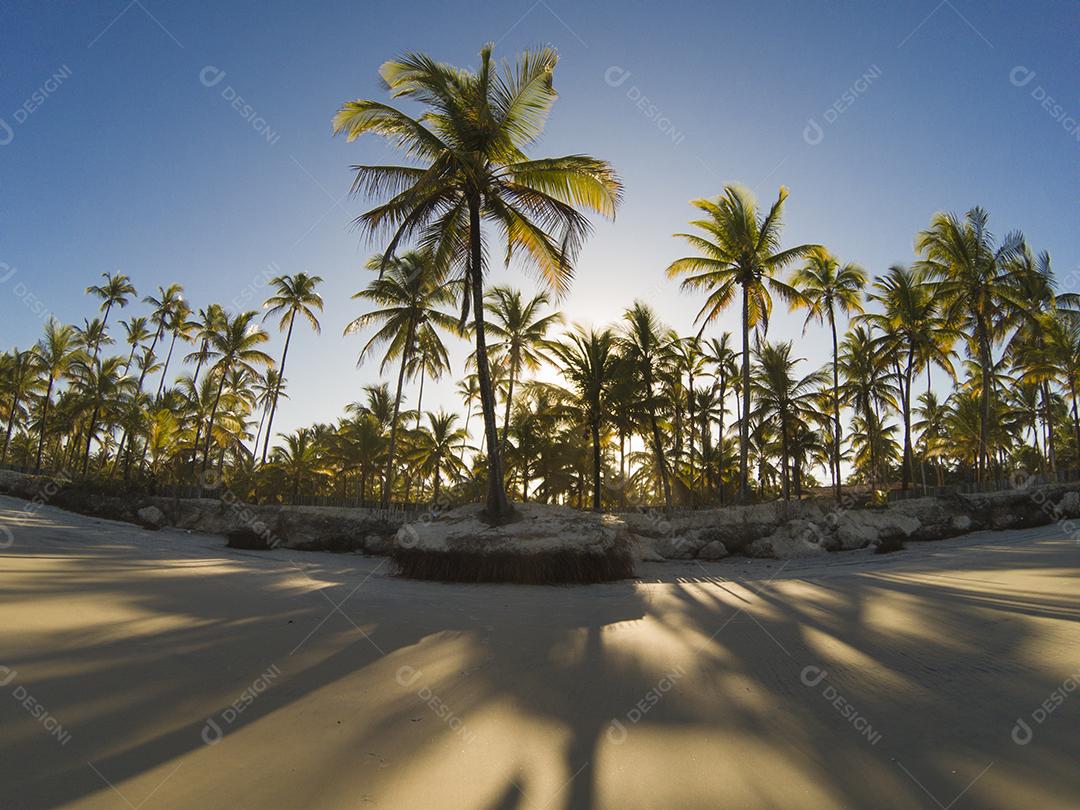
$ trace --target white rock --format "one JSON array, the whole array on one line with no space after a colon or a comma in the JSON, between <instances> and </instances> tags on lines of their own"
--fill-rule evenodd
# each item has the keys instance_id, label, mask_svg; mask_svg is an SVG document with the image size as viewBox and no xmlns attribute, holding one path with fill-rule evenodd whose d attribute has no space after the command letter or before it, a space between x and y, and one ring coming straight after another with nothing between
<instances>
[{"instance_id":1,"label":"white rock","mask_svg":"<svg viewBox=\"0 0 1080 810\"><path fill-rule=\"evenodd\" d=\"M167 521L166 517L162 511L156 506L150 505L137 510L137 517L144 523L154 527L159 528L165 525Z\"/></svg>"},{"instance_id":2,"label":"white rock","mask_svg":"<svg viewBox=\"0 0 1080 810\"><path fill-rule=\"evenodd\" d=\"M718 560L728 556L728 551L722 542L718 541L711 541L701 548L697 554L697 558L705 560Z\"/></svg>"}]
</instances>

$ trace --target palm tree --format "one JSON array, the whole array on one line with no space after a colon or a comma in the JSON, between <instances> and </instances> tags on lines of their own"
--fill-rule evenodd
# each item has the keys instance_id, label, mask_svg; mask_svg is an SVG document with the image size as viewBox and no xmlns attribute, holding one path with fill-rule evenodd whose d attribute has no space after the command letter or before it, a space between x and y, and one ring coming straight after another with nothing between
<instances>
[{"instance_id":1,"label":"palm tree","mask_svg":"<svg viewBox=\"0 0 1080 810\"><path fill-rule=\"evenodd\" d=\"M287 324L287 333L280 363L277 370L279 384L284 381L285 365L296 315L301 314L305 317L317 335L322 331L315 311L321 312L323 308L322 297L314 290L323 280L318 276L310 276L302 272L292 276L288 275L278 276L269 282L276 288L275 294L266 300L264 307L267 311L264 317L280 314L279 330L285 330ZM278 398L276 390L271 401L265 441L261 460L265 464Z\"/></svg>"},{"instance_id":2,"label":"palm tree","mask_svg":"<svg viewBox=\"0 0 1080 810\"><path fill-rule=\"evenodd\" d=\"M109 415L110 420L119 410L122 401L134 386L134 381L126 377L122 369L123 357L111 357L104 359L84 360L77 363L78 374L75 387L90 409L90 415L86 433L86 440L81 469L83 477L87 474L91 447L98 421L103 412Z\"/></svg>"},{"instance_id":3,"label":"palm tree","mask_svg":"<svg viewBox=\"0 0 1080 810\"><path fill-rule=\"evenodd\" d=\"M319 457L318 444L311 431L307 429L301 429L295 433L284 436L285 442L284 447L275 447L272 461L274 466L281 470L291 483L291 503L297 503L302 485L308 480L324 475L325 471Z\"/></svg>"},{"instance_id":4,"label":"palm tree","mask_svg":"<svg viewBox=\"0 0 1080 810\"><path fill-rule=\"evenodd\" d=\"M803 295L794 305L808 309L803 332L811 321L827 322L831 331L832 347L833 395L832 399L833 423L832 435L833 443L832 461L835 495L838 502L841 497L841 481L840 458L841 436L839 382L838 339L835 317L838 310L847 317L862 312L861 292L867 282L866 271L852 262L841 266L835 256L822 248L812 252L804 265L794 273L790 283Z\"/></svg>"},{"instance_id":5,"label":"palm tree","mask_svg":"<svg viewBox=\"0 0 1080 810\"><path fill-rule=\"evenodd\" d=\"M995 247L995 241L988 229L988 213L979 206L967 211L962 220L953 213L935 213L928 228L916 235L915 250L922 258L918 267L933 284L933 295L942 308L945 322L971 336L982 379L980 399L981 413L979 424L980 448L976 461L976 470L979 475L985 474L989 463L989 433L990 429L992 354L1002 320L1007 316L1023 309L1024 303L1016 293L1007 272L1007 264L1023 250L1023 235L1018 232L1009 233L1000 246Z\"/></svg>"},{"instance_id":6,"label":"palm tree","mask_svg":"<svg viewBox=\"0 0 1080 810\"><path fill-rule=\"evenodd\" d=\"M436 326L456 332L458 325L454 318L436 308L453 300L452 288L444 281L444 275L433 262L429 254L410 252L390 260L377 279L351 297L376 304L379 308L358 317L345 327L344 334L348 335L372 325L379 325L378 329L361 350L358 365L371 350L383 345L387 347L379 370L384 371L395 359L400 358L400 363L390 433L384 482L382 492L382 508L388 508L393 481L393 469L403 384L412 354L415 350L421 333L429 333L437 340ZM372 270L381 267L381 257L375 257L367 264Z\"/></svg>"},{"instance_id":7,"label":"palm tree","mask_svg":"<svg viewBox=\"0 0 1080 810\"><path fill-rule=\"evenodd\" d=\"M5 464L15 422L29 411L23 403L30 397L40 392L39 365L40 359L38 354L34 349L22 350L15 348L10 353L3 355L4 359L0 381L4 395L10 398L7 423L2 451L0 451L0 464Z\"/></svg>"},{"instance_id":8,"label":"palm tree","mask_svg":"<svg viewBox=\"0 0 1080 810\"><path fill-rule=\"evenodd\" d=\"M252 392L255 397L255 406L259 408L261 413L252 452L253 457L258 451L259 440L263 434L263 429L272 402L279 398L288 398L286 391L286 383L281 380L279 370L271 367L267 369L252 382ZM267 440L269 437L269 426L267 432Z\"/></svg>"},{"instance_id":9,"label":"palm tree","mask_svg":"<svg viewBox=\"0 0 1080 810\"><path fill-rule=\"evenodd\" d=\"M457 414L440 411L436 413L427 413L428 429L417 430L408 454L408 459L414 466L417 473L422 477L431 477L433 484L433 499L437 507L440 501L442 472L448 472L452 478L459 478L466 470L465 465L454 452L467 438L463 429L454 427L458 418Z\"/></svg>"},{"instance_id":10,"label":"palm tree","mask_svg":"<svg viewBox=\"0 0 1080 810\"><path fill-rule=\"evenodd\" d=\"M141 391L146 374L151 366L149 361L154 358L154 351L170 322L172 313L178 302L182 300L183 288L177 284L173 284L166 288L159 286L157 297L147 296L143 299L144 303L152 305L153 309L150 320L156 327L150 346L146 349L145 357L147 361L143 366L138 382L138 386Z\"/></svg>"},{"instance_id":11,"label":"palm tree","mask_svg":"<svg viewBox=\"0 0 1080 810\"><path fill-rule=\"evenodd\" d=\"M877 454L884 445L885 437L881 410L895 406L896 388L888 379L888 358L881 343L874 337L866 326L859 324L849 331L840 345L839 362L841 381L841 396L848 401L858 417L865 448L869 452L868 467L871 473L871 484L875 484L884 459ZM858 442L853 437L853 445Z\"/></svg>"},{"instance_id":12,"label":"palm tree","mask_svg":"<svg viewBox=\"0 0 1080 810\"><path fill-rule=\"evenodd\" d=\"M189 320L192 313L190 306L180 297L173 304L168 314L169 326L172 332L169 348L162 371L156 396L160 397L165 385L168 368L170 364L177 338L188 341L192 332L200 325L196 322Z\"/></svg>"},{"instance_id":13,"label":"palm tree","mask_svg":"<svg viewBox=\"0 0 1080 810\"><path fill-rule=\"evenodd\" d=\"M700 254L677 259L666 269L669 277L684 275L682 289L707 291L706 301L694 321L704 325L716 319L731 303L740 287L742 295L742 336L743 374L742 417L740 423L740 495L745 500L749 495L750 328L760 326L767 331L774 293L789 303L801 300L801 295L795 288L780 279L779 273L792 262L808 256L821 246L806 244L784 250L780 248L783 206L788 194L787 189L783 187L768 214L762 217L750 192L735 185L726 185L722 196L714 200L698 199L690 203L703 212L703 217L690 223L700 230L701 234L675 234L689 242Z\"/></svg>"},{"instance_id":14,"label":"palm tree","mask_svg":"<svg viewBox=\"0 0 1080 810\"><path fill-rule=\"evenodd\" d=\"M606 419L609 392L616 376L616 372L620 359L617 353L617 337L611 329L598 330L578 327L561 341L548 343L547 348L562 365L561 373L574 388L592 439L592 457L593 511L601 511L601 428Z\"/></svg>"},{"instance_id":15,"label":"palm tree","mask_svg":"<svg viewBox=\"0 0 1080 810\"><path fill-rule=\"evenodd\" d=\"M661 324L652 309L643 302L635 301L634 305L624 313L624 328L619 340L620 348L642 383L644 399L644 407L647 414L655 463L664 495L665 507L670 512L672 503L669 473L663 447L657 414L658 402L656 381L665 374L670 358L668 348L675 336Z\"/></svg>"},{"instance_id":16,"label":"palm tree","mask_svg":"<svg viewBox=\"0 0 1080 810\"><path fill-rule=\"evenodd\" d=\"M523 300L521 292L506 286L499 286L489 289L485 297L485 309L490 318L486 323L487 332L494 340L488 347L488 354L505 362L508 375L507 392L500 451L505 453L506 442L515 382L524 369L536 372L545 360L544 347L548 331L552 326L562 323L562 315L556 311L542 316L539 310L550 303L549 295L542 292L527 301Z\"/></svg>"},{"instance_id":17,"label":"palm tree","mask_svg":"<svg viewBox=\"0 0 1080 810\"><path fill-rule=\"evenodd\" d=\"M268 340L268 334L252 322L258 314L254 312L244 312L231 319L226 315L221 331L212 336L208 351L208 359L215 361L210 372L218 377L218 385L210 414L204 450L202 468L204 474L208 468L215 421L229 374L236 370L245 370L253 375L257 374L257 366L271 366L274 360L257 347Z\"/></svg>"},{"instance_id":18,"label":"palm tree","mask_svg":"<svg viewBox=\"0 0 1080 810\"><path fill-rule=\"evenodd\" d=\"M458 395L466 405L466 416L463 429L465 434L461 447L460 459L464 462L464 456L469 435L469 426L471 419L473 406L479 398L478 376L474 373L467 375L456 384L456 391Z\"/></svg>"},{"instance_id":19,"label":"palm tree","mask_svg":"<svg viewBox=\"0 0 1080 810\"><path fill-rule=\"evenodd\" d=\"M791 358L791 342L775 344L764 342L756 349L757 363L751 379L751 389L758 401L753 416L759 421L770 423L779 429L782 472L782 493L785 500L789 498L792 477L788 462L794 457L793 444L800 432L799 427L817 416L818 388L826 383L825 373L821 369L801 378L795 376L794 369L801 358Z\"/></svg>"},{"instance_id":20,"label":"palm tree","mask_svg":"<svg viewBox=\"0 0 1080 810\"><path fill-rule=\"evenodd\" d=\"M932 287L924 283L920 276L903 265L892 265L885 276L876 279L868 299L881 305L882 312L864 315L863 319L880 330L884 349L894 364L904 429L902 471L902 489L906 492L914 475L914 457L912 443L912 392L913 376L920 360L928 365L935 361L954 374L949 354L957 333L941 320Z\"/></svg>"},{"instance_id":21,"label":"palm tree","mask_svg":"<svg viewBox=\"0 0 1080 810\"><path fill-rule=\"evenodd\" d=\"M210 304L207 308L199 310L196 318L191 322L191 329L190 338L197 347L196 351L190 353L184 358L185 362L195 362L196 366L192 377L194 383L198 382L201 369L208 359L209 346L214 335L220 331L226 319L226 314L223 308L217 304Z\"/></svg>"},{"instance_id":22,"label":"palm tree","mask_svg":"<svg viewBox=\"0 0 1080 810\"><path fill-rule=\"evenodd\" d=\"M102 321L103 332L107 325L110 312L114 305L121 308L126 307L131 297L135 296L137 292L129 277L120 273L111 274L101 273L102 278L106 281L100 285L93 285L86 288L86 293L98 297L101 301L100 310L103 314ZM94 359L97 355L95 350Z\"/></svg>"},{"instance_id":23,"label":"palm tree","mask_svg":"<svg viewBox=\"0 0 1080 810\"><path fill-rule=\"evenodd\" d=\"M129 321L120 321L125 330L125 342L131 347L130 352L124 366L125 374L129 369L134 359L135 353L142 342L151 337L151 334L147 327L148 322L146 317L132 317Z\"/></svg>"},{"instance_id":24,"label":"palm tree","mask_svg":"<svg viewBox=\"0 0 1080 810\"><path fill-rule=\"evenodd\" d=\"M48 416L52 393L57 381L69 372L74 363L82 357L82 352L76 348L76 331L72 326L60 324L52 317L46 323L44 337L38 342L37 353L40 359L40 369L46 376L46 388L42 402L39 439L35 462L35 474L40 472L43 452L48 428Z\"/></svg>"},{"instance_id":25,"label":"palm tree","mask_svg":"<svg viewBox=\"0 0 1080 810\"><path fill-rule=\"evenodd\" d=\"M417 119L381 102L362 100L346 102L332 120L335 134L344 132L350 141L368 132L385 137L422 166L356 166L353 189L375 195L392 194L391 199L361 215L356 222L369 234L392 233L380 263L385 270L402 241L415 238L435 255L437 265L457 268L463 275L461 325L466 324L470 307L474 314L477 370L485 428L488 465L486 515L493 521L503 520L512 512L505 489L483 315L484 267L483 220L497 227L506 246L507 264L515 253L537 268L543 282L559 295L568 288L577 254L591 226L578 207L613 218L622 187L610 164L583 154L529 161L523 150L538 139L556 95L551 80L558 56L551 47L520 53L515 65L495 66L490 43L481 49L479 70L475 72L440 63L416 52L385 63L379 71L392 97L416 100L428 108Z\"/></svg>"}]
</instances>

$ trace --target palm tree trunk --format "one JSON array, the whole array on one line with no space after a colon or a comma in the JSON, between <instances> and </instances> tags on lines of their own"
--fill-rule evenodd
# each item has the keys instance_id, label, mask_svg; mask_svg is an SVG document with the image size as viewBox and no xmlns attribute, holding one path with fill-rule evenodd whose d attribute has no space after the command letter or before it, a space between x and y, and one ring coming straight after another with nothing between
<instances>
[{"instance_id":1,"label":"palm tree trunk","mask_svg":"<svg viewBox=\"0 0 1080 810\"><path fill-rule=\"evenodd\" d=\"M417 409L416 422L414 426L414 430L419 430L421 421L422 407L423 392L426 373L426 366L421 365L421 373L419 390L418 394Z\"/></svg>"},{"instance_id":2,"label":"palm tree trunk","mask_svg":"<svg viewBox=\"0 0 1080 810\"><path fill-rule=\"evenodd\" d=\"M85 478L87 472L93 433L99 411L100 406L98 402L95 402L95 406L93 410L88 428L82 466L82 474Z\"/></svg>"},{"instance_id":3,"label":"palm tree trunk","mask_svg":"<svg viewBox=\"0 0 1080 810\"><path fill-rule=\"evenodd\" d=\"M829 315L829 321L831 329L833 356L832 360L833 380L834 432L833 443L834 487L836 501L840 502L842 496L841 487L841 435L839 389L838 360L838 339L833 310L830 304Z\"/></svg>"},{"instance_id":4,"label":"palm tree trunk","mask_svg":"<svg viewBox=\"0 0 1080 810\"><path fill-rule=\"evenodd\" d=\"M742 415L740 427L740 498L744 501L748 500L749 494L749 437L750 389L749 336L749 298L746 284L742 284L742 338L743 342L742 357L743 366L742 371Z\"/></svg>"},{"instance_id":5,"label":"palm tree trunk","mask_svg":"<svg viewBox=\"0 0 1080 810\"><path fill-rule=\"evenodd\" d=\"M626 492L627 488L626 469L625 442L626 437L624 429L620 426L619 431L620 455L620 494L619 498L620 504L620 509L626 510Z\"/></svg>"},{"instance_id":6,"label":"palm tree trunk","mask_svg":"<svg viewBox=\"0 0 1080 810\"><path fill-rule=\"evenodd\" d=\"M35 464L35 474L40 473L43 452L47 430L47 419L52 390L54 383L54 377L50 374L46 393L43 402L43 406L38 447Z\"/></svg>"},{"instance_id":7,"label":"palm tree trunk","mask_svg":"<svg viewBox=\"0 0 1080 810\"><path fill-rule=\"evenodd\" d=\"M988 436L991 406L990 393L990 380L992 359L986 329L980 317L977 323L979 333L980 361L982 377L979 462L976 468L980 480L985 476L989 463L989 445Z\"/></svg>"},{"instance_id":8,"label":"palm tree trunk","mask_svg":"<svg viewBox=\"0 0 1080 810\"><path fill-rule=\"evenodd\" d=\"M466 447L469 435L468 428L471 417L472 405L472 400L470 397L467 403L467 413L464 428L464 434L462 440L460 460L463 464L464 461L464 456L466 451Z\"/></svg>"},{"instance_id":9,"label":"palm tree trunk","mask_svg":"<svg viewBox=\"0 0 1080 810\"><path fill-rule=\"evenodd\" d=\"M1073 414L1075 446L1074 455L1074 464L1079 471L1080 469L1080 409L1078 409L1078 404L1077 393L1074 380L1070 380L1070 391L1073 403Z\"/></svg>"},{"instance_id":10,"label":"palm tree trunk","mask_svg":"<svg viewBox=\"0 0 1080 810\"><path fill-rule=\"evenodd\" d=\"M599 512L601 507L601 454L600 441L599 420L595 415L591 422L591 429L593 448L592 456L593 464L593 511Z\"/></svg>"},{"instance_id":11,"label":"palm tree trunk","mask_svg":"<svg viewBox=\"0 0 1080 810\"><path fill-rule=\"evenodd\" d=\"M159 399L163 391L168 369L178 334L178 330L174 329L171 340L165 363L163 367L158 389L155 397Z\"/></svg>"},{"instance_id":12,"label":"palm tree trunk","mask_svg":"<svg viewBox=\"0 0 1080 810\"><path fill-rule=\"evenodd\" d=\"M483 306L483 280L480 214L480 201L478 195L472 194L469 199L470 219L470 242L471 258L469 271L473 301L476 348L477 373L486 435L488 474L486 506L485 511L488 518L495 521L508 517L512 511L505 491L503 468L496 425L495 408L485 337Z\"/></svg>"},{"instance_id":13,"label":"palm tree trunk","mask_svg":"<svg viewBox=\"0 0 1080 810\"><path fill-rule=\"evenodd\" d=\"M500 444L500 453L505 454L508 435L509 422L511 413L512 401L515 382L515 364L511 358L509 364L509 374L506 403L505 405L503 426Z\"/></svg>"},{"instance_id":14,"label":"palm tree trunk","mask_svg":"<svg viewBox=\"0 0 1080 810\"><path fill-rule=\"evenodd\" d=\"M210 415L207 429L207 433L203 457L202 471L204 475L208 467L210 455L210 447L213 435L212 431L216 416L217 411L222 394L227 374L227 369L222 366L221 373L221 377Z\"/></svg>"},{"instance_id":15,"label":"palm tree trunk","mask_svg":"<svg viewBox=\"0 0 1080 810\"><path fill-rule=\"evenodd\" d=\"M914 348L909 346L907 364L901 393L902 397L904 429L904 437L902 481L902 490L906 493L914 477L913 458L913 451L911 439L911 404L912 372L914 360Z\"/></svg>"},{"instance_id":16,"label":"palm tree trunk","mask_svg":"<svg viewBox=\"0 0 1080 810\"><path fill-rule=\"evenodd\" d=\"M1056 449L1053 434L1053 421L1049 388L1048 381L1043 381L1041 389L1043 404L1043 419L1046 429L1046 445L1047 451L1048 471L1052 474L1056 472Z\"/></svg>"},{"instance_id":17,"label":"palm tree trunk","mask_svg":"<svg viewBox=\"0 0 1080 810\"><path fill-rule=\"evenodd\" d=\"M410 357L415 331L415 319L410 318L409 326L405 345L402 350L402 354L397 383L396 393L389 438L387 459L380 501L380 507L388 510L393 481L393 467L398 423L403 385L407 364Z\"/></svg>"},{"instance_id":18,"label":"palm tree trunk","mask_svg":"<svg viewBox=\"0 0 1080 810\"><path fill-rule=\"evenodd\" d=\"M654 452L662 487L666 510L670 512L672 508L672 502L671 489L666 462L663 451L662 442L654 405L651 380L646 380L646 395L649 401L649 413Z\"/></svg>"},{"instance_id":19,"label":"palm tree trunk","mask_svg":"<svg viewBox=\"0 0 1080 810\"><path fill-rule=\"evenodd\" d=\"M7 424L2 452L0 452L0 464L5 464L12 434L15 416L18 409L20 398L20 391L15 391Z\"/></svg>"},{"instance_id":20,"label":"palm tree trunk","mask_svg":"<svg viewBox=\"0 0 1080 810\"><path fill-rule=\"evenodd\" d=\"M272 426L281 385L284 380L284 375L286 359L295 320L295 310L293 310L290 320L285 343L274 392L273 393L267 427L260 464L265 464L268 450L269 441L272 434Z\"/></svg>"},{"instance_id":21,"label":"palm tree trunk","mask_svg":"<svg viewBox=\"0 0 1080 810\"><path fill-rule=\"evenodd\" d=\"M692 509L694 505L694 457L696 430L694 393L693 385L694 379L692 369L688 374L688 380L689 388L688 392L689 420L690 427L689 438L688 476L689 492L689 504Z\"/></svg>"}]
</instances>

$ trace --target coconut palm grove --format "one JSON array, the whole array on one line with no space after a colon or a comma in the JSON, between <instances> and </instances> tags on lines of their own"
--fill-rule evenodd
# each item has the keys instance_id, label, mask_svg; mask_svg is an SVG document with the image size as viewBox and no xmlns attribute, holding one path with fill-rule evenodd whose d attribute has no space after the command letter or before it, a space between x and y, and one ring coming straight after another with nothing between
<instances>
[{"instance_id":1,"label":"coconut palm grove","mask_svg":"<svg viewBox=\"0 0 1080 810\"><path fill-rule=\"evenodd\" d=\"M663 323L645 300L628 300L621 321L591 328L565 322L558 301L569 293L593 214L613 219L626 192L614 165L582 153L553 157L530 155L554 104L557 55L551 48L523 52L501 64L486 45L476 66L461 69L412 52L379 68L390 98L346 100L332 118L334 135L388 139L404 160L401 165L354 165L350 189L364 207L355 223L378 249L365 264L371 280L354 294L359 314L343 331L360 339L359 364L377 364L388 380L367 388L336 417L287 434L274 433L274 416L289 390L286 362L294 329L322 330L320 276L302 270L277 276L261 311L230 311L217 302L187 302L181 281L141 292L125 272L105 273L85 290L94 306L80 325L48 321L39 342L3 353L3 464L94 480L110 489L211 490L223 486L255 502L450 506L482 499L492 520L510 513L513 499L605 511L641 507L697 507L842 493L845 485L884 495L974 484L1005 486L1019 474L1065 478L1080 468L1080 295L1057 285L1050 255L1029 244L1015 224L996 225L985 209L930 213L907 265L870 269L819 244L790 245L783 236L788 190L760 203L737 183L694 201L686 233L675 234L666 275L691 295L697 315L681 324ZM807 336L831 342L831 360L821 368L810 367L792 341L769 340L769 325L778 318L803 318ZM459 380L460 410L424 410L424 384L450 374ZM545 287L538 295L525 294L500 265L521 256ZM462 339L473 347L465 367L452 368L446 344ZM730 310L738 315L739 331L719 331L714 323ZM397 98L417 101L423 112L411 116L392 105ZM935 367L948 385L932 384Z\"/></svg>"},{"instance_id":2,"label":"coconut palm grove","mask_svg":"<svg viewBox=\"0 0 1080 810\"><path fill-rule=\"evenodd\" d=\"M104 0L1 5L0 102L0 300L0 810L360 810L1076 810L1080 800L1080 247L1076 227L1080 6L1048 0L1026 5L927 0L896 3L505 0L478 3Z\"/></svg>"}]
</instances>

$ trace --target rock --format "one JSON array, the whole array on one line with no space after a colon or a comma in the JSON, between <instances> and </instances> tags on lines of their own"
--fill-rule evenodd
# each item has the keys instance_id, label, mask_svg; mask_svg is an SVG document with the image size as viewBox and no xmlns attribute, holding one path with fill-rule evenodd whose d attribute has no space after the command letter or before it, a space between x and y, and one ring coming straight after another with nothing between
<instances>
[{"instance_id":1,"label":"rock","mask_svg":"<svg viewBox=\"0 0 1080 810\"><path fill-rule=\"evenodd\" d=\"M782 526L769 536L755 540L749 546L747 550L750 556L775 559L784 559L813 556L828 553L821 544L809 541L813 533L808 531L804 521L793 521Z\"/></svg>"},{"instance_id":2,"label":"rock","mask_svg":"<svg viewBox=\"0 0 1080 810\"><path fill-rule=\"evenodd\" d=\"M956 533L964 533L970 531L972 527L972 521L970 517L966 515L957 515L952 518L949 525L950 529Z\"/></svg>"},{"instance_id":3,"label":"rock","mask_svg":"<svg viewBox=\"0 0 1080 810\"><path fill-rule=\"evenodd\" d=\"M1073 491L1064 494L1057 506L1058 514L1065 517L1076 517L1080 516L1080 493Z\"/></svg>"},{"instance_id":4,"label":"rock","mask_svg":"<svg viewBox=\"0 0 1080 810\"><path fill-rule=\"evenodd\" d=\"M718 560L728 556L728 552L722 541L714 540L703 546L697 553L697 558L704 560Z\"/></svg>"},{"instance_id":5,"label":"rock","mask_svg":"<svg viewBox=\"0 0 1080 810\"><path fill-rule=\"evenodd\" d=\"M157 506L149 505L137 510L136 514L139 520L147 527L157 529L167 524L166 515Z\"/></svg>"}]
</instances>

